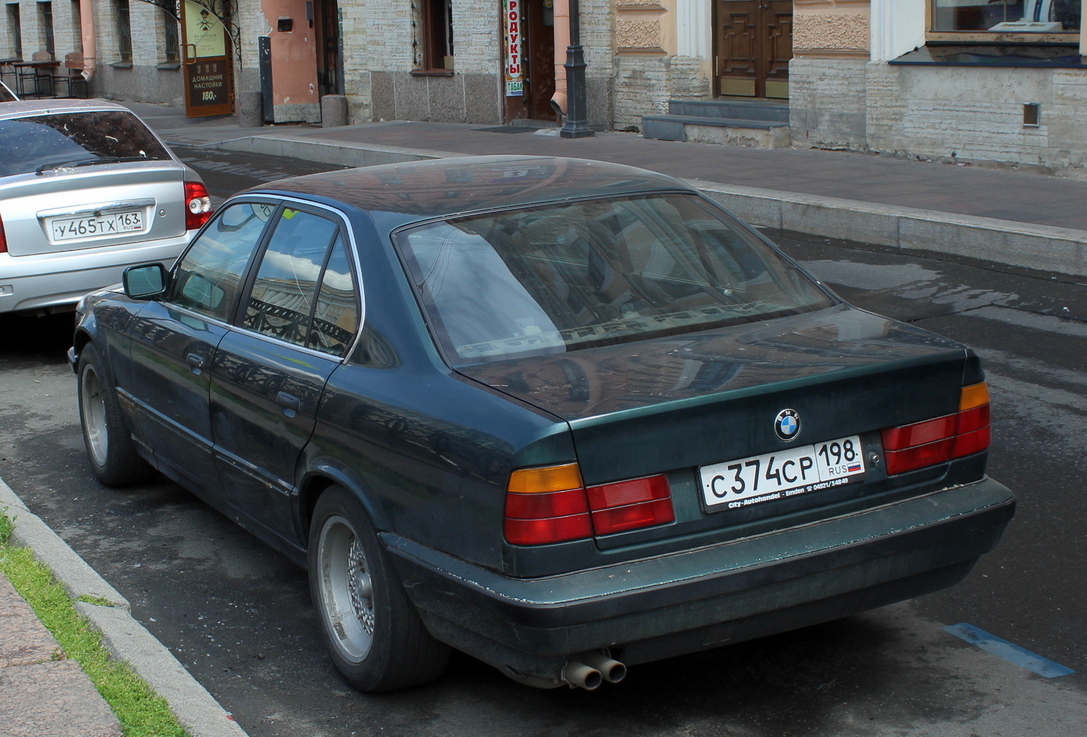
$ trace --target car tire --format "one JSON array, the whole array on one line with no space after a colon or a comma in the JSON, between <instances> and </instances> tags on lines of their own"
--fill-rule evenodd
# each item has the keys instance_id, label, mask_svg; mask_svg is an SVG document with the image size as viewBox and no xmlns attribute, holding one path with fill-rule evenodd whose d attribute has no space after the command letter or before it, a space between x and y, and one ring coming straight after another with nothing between
<instances>
[{"instance_id":1,"label":"car tire","mask_svg":"<svg viewBox=\"0 0 1087 737\"><path fill-rule=\"evenodd\" d=\"M311 593L327 648L338 670L350 685L363 692L384 692L421 684L437 678L444 670L449 658L450 648L432 637L423 624L395 574L359 500L341 487L334 486L323 493L316 505L310 526L309 571Z\"/></svg>"},{"instance_id":2,"label":"car tire","mask_svg":"<svg viewBox=\"0 0 1087 737\"><path fill-rule=\"evenodd\" d=\"M125 486L148 480L155 471L138 453L121 411L116 394L99 352L93 343L88 343L81 351L78 366L78 401L82 431L89 460L98 479L107 486Z\"/></svg>"}]
</instances>

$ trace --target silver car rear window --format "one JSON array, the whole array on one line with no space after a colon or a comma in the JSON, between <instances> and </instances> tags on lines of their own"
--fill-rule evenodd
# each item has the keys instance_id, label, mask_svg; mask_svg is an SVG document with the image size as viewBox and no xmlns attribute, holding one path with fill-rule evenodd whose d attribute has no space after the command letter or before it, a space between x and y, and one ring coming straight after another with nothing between
<instances>
[{"instance_id":1,"label":"silver car rear window","mask_svg":"<svg viewBox=\"0 0 1087 737\"><path fill-rule=\"evenodd\" d=\"M130 113L123 111L83 111L77 112L30 116L0 121L0 176L31 173L64 167L78 167L99 164L146 160L169 160L171 156L140 120Z\"/></svg>"},{"instance_id":2,"label":"silver car rear window","mask_svg":"<svg viewBox=\"0 0 1087 737\"><path fill-rule=\"evenodd\" d=\"M526 355L552 353L663 336L817 310L834 304L830 296L774 249L695 194L668 194L582 201L503 212L424 225L399 233L396 241L434 336L455 366Z\"/></svg>"}]
</instances>

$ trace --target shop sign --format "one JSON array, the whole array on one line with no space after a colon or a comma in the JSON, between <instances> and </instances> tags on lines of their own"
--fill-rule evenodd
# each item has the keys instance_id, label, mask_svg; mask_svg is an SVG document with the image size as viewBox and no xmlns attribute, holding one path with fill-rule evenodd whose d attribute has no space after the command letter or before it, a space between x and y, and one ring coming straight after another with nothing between
<instances>
[{"instance_id":1,"label":"shop sign","mask_svg":"<svg viewBox=\"0 0 1087 737\"><path fill-rule=\"evenodd\" d=\"M505 0L504 24L505 52L505 79L506 97L512 97L523 96L522 32L521 0Z\"/></svg>"},{"instance_id":2,"label":"shop sign","mask_svg":"<svg viewBox=\"0 0 1087 737\"><path fill-rule=\"evenodd\" d=\"M214 0L206 0L202 3L186 0L184 11L186 44L191 48L190 54L194 57L214 57L226 55L226 36L224 30L212 11L222 12L223 4Z\"/></svg>"},{"instance_id":3,"label":"shop sign","mask_svg":"<svg viewBox=\"0 0 1087 737\"><path fill-rule=\"evenodd\" d=\"M227 72L225 59L206 61L197 62L190 78L191 102L192 106L224 105L229 103L229 92Z\"/></svg>"}]
</instances>

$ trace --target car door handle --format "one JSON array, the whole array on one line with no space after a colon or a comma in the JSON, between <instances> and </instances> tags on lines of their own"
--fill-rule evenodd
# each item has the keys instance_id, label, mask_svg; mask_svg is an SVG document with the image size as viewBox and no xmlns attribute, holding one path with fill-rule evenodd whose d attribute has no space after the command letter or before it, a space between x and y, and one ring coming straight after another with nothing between
<instances>
[{"instance_id":1,"label":"car door handle","mask_svg":"<svg viewBox=\"0 0 1087 737\"><path fill-rule=\"evenodd\" d=\"M201 374L205 364L205 359L203 356L193 353L189 353L186 357L186 361L189 365L193 373L197 375Z\"/></svg>"},{"instance_id":2,"label":"car door handle","mask_svg":"<svg viewBox=\"0 0 1087 737\"><path fill-rule=\"evenodd\" d=\"M300 409L300 399L293 395L283 391L279 391L277 395L276 400L277 404L282 408L285 415L292 418Z\"/></svg>"}]
</instances>

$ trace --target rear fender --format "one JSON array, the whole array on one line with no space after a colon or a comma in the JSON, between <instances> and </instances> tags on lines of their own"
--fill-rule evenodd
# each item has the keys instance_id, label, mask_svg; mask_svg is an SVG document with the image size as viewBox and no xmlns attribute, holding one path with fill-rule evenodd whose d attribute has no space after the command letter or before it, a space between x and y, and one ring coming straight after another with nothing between
<instances>
[{"instance_id":1,"label":"rear fender","mask_svg":"<svg viewBox=\"0 0 1087 737\"><path fill-rule=\"evenodd\" d=\"M367 485L347 468L333 459L324 459L300 471L294 505L297 536L303 547L308 547L309 530L313 511L321 495L333 485L341 486L358 499L363 506L375 531L390 529L390 524L373 500L373 495L369 493Z\"/></svg>"}]
</instances>

